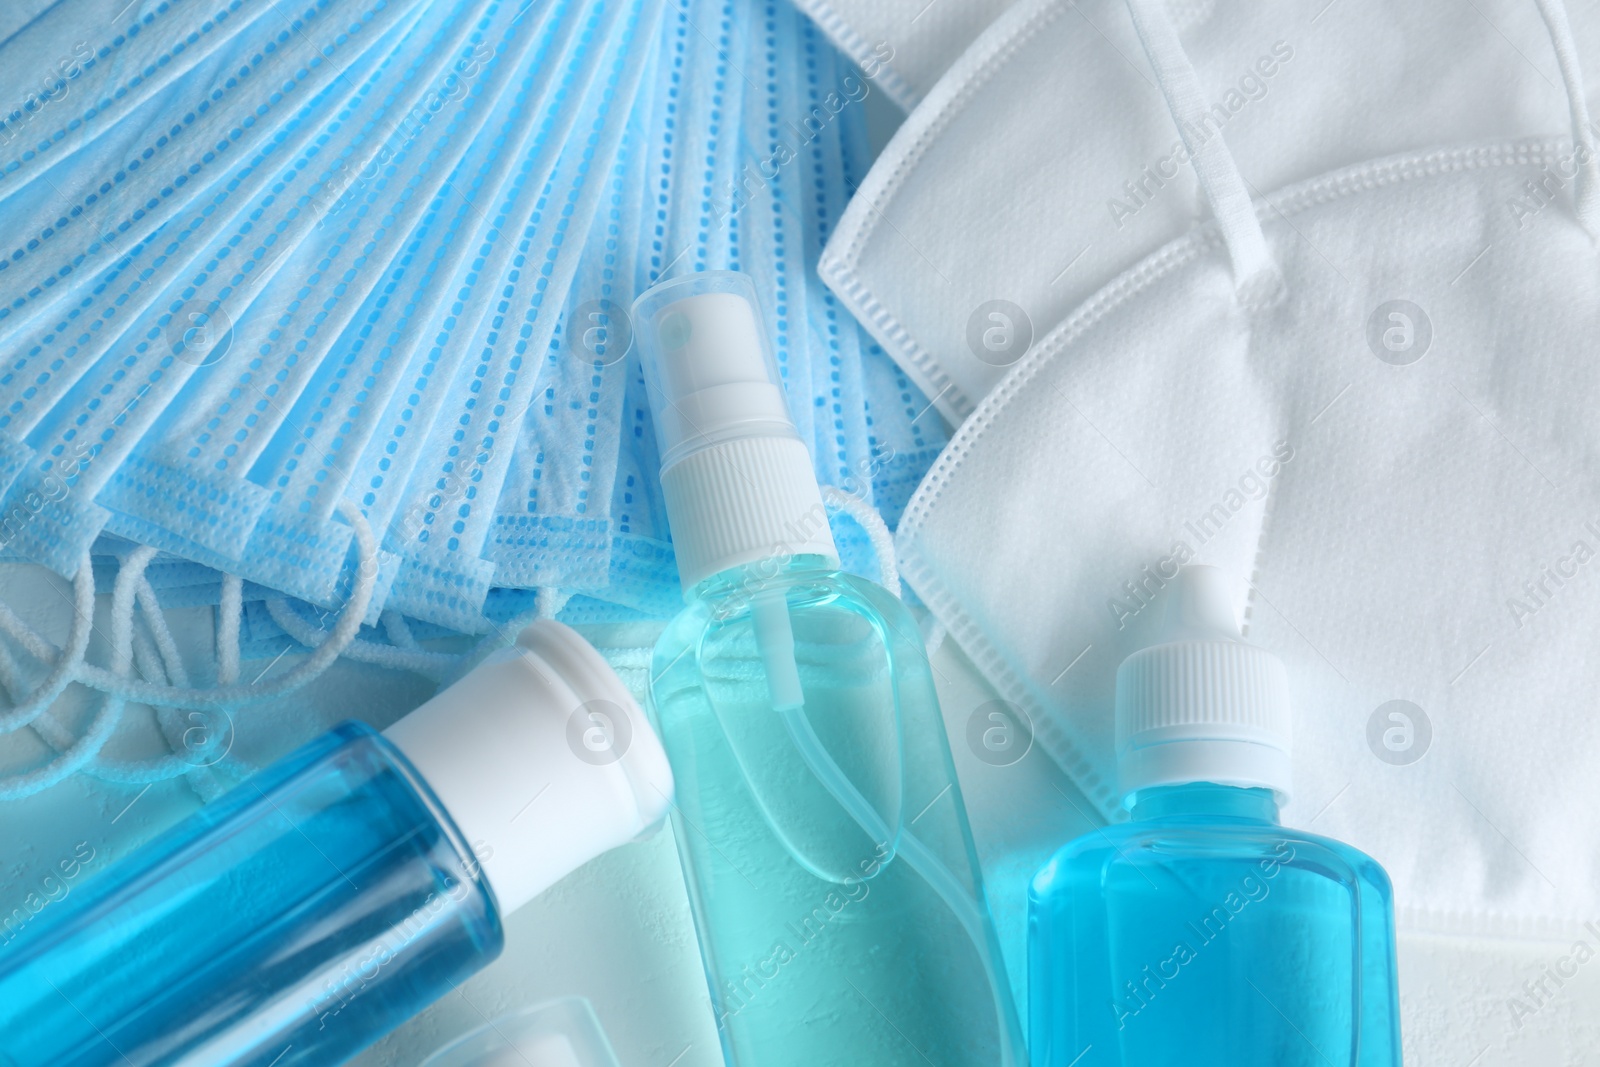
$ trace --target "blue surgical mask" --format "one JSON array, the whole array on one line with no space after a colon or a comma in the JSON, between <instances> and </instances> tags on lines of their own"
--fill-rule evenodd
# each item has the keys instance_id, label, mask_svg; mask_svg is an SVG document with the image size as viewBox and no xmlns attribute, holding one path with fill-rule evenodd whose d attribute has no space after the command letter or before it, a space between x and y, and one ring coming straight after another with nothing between
<instances>
[{"instance_id":1,"label":"blue surgical mask","mask_svg":"<svg viewBox=\"0 0 1600 1067\"><path fill-rule=\"evenodd\" d=\"M241 237L266 235L287 250L253 289L215 267L199 284L226 285L234 303L201 304L201 323L187 328L179 316L175 366L190 377L179 397L133 392L152 420L138 427L112 409L125 445L78 462L71 497L78 540L62 545L48 522L32 522L19 540L35 559L43 547L65 571L99 526L199 559L317 603L336 603L349 579L350 533L333 508L359 488L368 518L387 535L374 613L430 512L416 465L433 461L437 477L453 473L454 423L473 402L473 380L457 377L499 294L479 277L505 277L513 261L534 257L529 241L559 251L558 244L594 210L578 197L595 154L574 151L565 170L557 166L567 134L577 126L613 144L639 65L616 42L638 19L639 5L555 3L531 12L524 4L464 2L418 7L419 22L394 27L384 46L360 54L360 91L324 112L320 136L251 207L208 217L237 220ZM487 581L490 567L459 537L429 567L446 583L463 571ZM143 248L179 284L200 240L162 242L171 223ZM525 223L549 197L561 206L515 241L515 227L496 245L495 210ZM535 268L525 272L538 301L560 301ZM519 364L528 345L510 337L505 358ZM240 241L213 224L216 248ZM169 318L156 325L172 333L173 304L155 303ZM496 496L480 476L468 491ZM503 457L483 473L503 478ZM186 352L201 368L187 371Z\"/></svg>"},{"instance_id":2,"label":"blue surgical mask","mask_svg":"<svg viewBox=\"0 0 1600 1067\"><path fill-rule=\"evenodd\" d=\"M537 388L496 511L489 549L496 587L527 589L550 586L569 592L601 590L607 583L611 544L610 506L617 471L632 343L628 309L642 288L641 256L647 168L644 139L650 101L641 97L632 111L559 324L539 376Z\"/></svg>"},{"instance_id":3,"label":"blue surgical mask","mask_svg":"<svg viewBox=\"0 0 1600 1067\"><path fill-rule=\"evenodd\" d=\"M165 87L154 93L141 72L122 66L149 48L128 41L81 66L82 86L65 82L58 107L42 105L11 141L0 144L0 198L30 206L29 229L17 234L0 271L12 295L8 312L50 304L58 281L104 264L106 256L182 216L232 170L233 161L251 151L307 101L339 81L344 68L415 22L424 8L414 0L345 2L318 0L293 17L262 18L238 29L231 38L206 35L180 58L199 62L180 79L152 78ZM99 107L96 91L127 94ZM128 98L147 97L139 107L128 107ZM20 57L2 65L22 66ZM360 13L354 26L343 24Z\"/></svg>"},{"instance_id":4,"label":"blue surgical mask","mask_svg":"<svg viewBox=\"0 0 1600 1067\"><path fill-rule=\"evenodd\" d=\"M33 388L13 398L0 427L24 458L4 500L9 505L50 478L66 482L71 494L26 526L16 540L33 557L69 574L93 537L112 517L96 498L120 475L133 478L148 503L173 517L180 533L194 506L239 507L254 486L207 501L210 485L174 499L163 469L144 471L128 460L194 377L206 382L205 365L226 348L233 334L228 322L264 290L292 243L311 227L280 204L288 176L269 186L259 180L279 162L261 153L242 156L243 165L196 207L165 224L112 261L77 307L63 307L68 292L60 288L50 310L63 315L58 325L26 332L19 340L25 363L38 367ZM208 477L233 442L213 445L203 470ZM357 70L376 73L379 56L359 56ZM255 203L225 195L240 187L256 192ZM397 43L403 28L396 26L380 44ZM299 97L285 91L283 107ZM144 539L137 523L129 534ZM241 351L234 362L249 360Z\"/></svg>"},{"instance_id":5,"label":"blue surgical mask","mask_svg":"<svg viewBox=\"0 0 1600 1067\"><path fill-rule=\"evenodd\" d=\"M349 409L358 402L373 416L404 373L405 353L360 349L371 331L386 324L371 311L400 284L415 279L381 267L397 238L412 234L406 250L414 255L429 230L404 226L409 201L411 218L455 196L422 167L390 172L455 134L472 101L461 85L488 48L460 18L469 7L439 7L388 55L354 99L331 116L331 135L304 167L304 178L279 200L300 241L281 269L238 318L214 330L215 362L207 362L99 498L113 509L110 528L136 539L171 549L323 605L342 601L349 581L350 530L313 506L320 494L330 512L337 500L326 481L329 466L345 471L362 443L362 426ZM351 389L351 371L367 365L364 396ZM429 106L459 98L459 109L432 116ZM380 594L393 577L393 559L377 575ZM314 481L309 502L294 489ZM365 330L341 331L352 318Z\"/></svg>"},{"instance_id":6,"label":"blue surgical mask","mask_svg":"<svg viewBox=\"0 0 1600 1067\"><path fill-rule=\"evenodd\" d=\"M655 0L631 0L596 13L594 53L565 116L571 124L554 171L523 223L521 241L528 251L505 278L502 295L478 329L449 396L451 402L435 433L429 435L405 493L409 503L421 503L426 511L415 543L388 543L404 557L389 600L395 610L470 631L484 628L483 607L493 577L494 561L485 551L517 440L549 356L564 303L577 271L587 225L601 208L632 104L656 42L654 27L661 8ZM453 499L439 499L453 478L465 486Z\"/></svg>"}]
</instances>

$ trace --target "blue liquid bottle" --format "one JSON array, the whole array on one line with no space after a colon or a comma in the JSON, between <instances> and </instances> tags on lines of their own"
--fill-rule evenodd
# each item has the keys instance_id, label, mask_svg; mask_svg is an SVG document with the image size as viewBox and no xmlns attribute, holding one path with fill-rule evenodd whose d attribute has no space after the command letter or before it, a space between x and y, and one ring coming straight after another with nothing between
<instances>
[{"instance_id":1,"label":"blue liquid bottle","mask_svg":"<svg viewBox=\"0 0 1600 1067\"><path fill-rule=\"evenodd\" d=\"M662 453L662 480L687 607L666 629L654 652L650 705L679 786L674 824L725 1058L734 1067L852 1064L897 1067L1021 1065L1025 1058L926 656L916 625L898 599L871 583L841 572L808 452L797 435L761 329L753 287L743 274L716 272L691 275L652 289L636 302L634 316Z\"/></svg>"},{"instance_id":2,"label":"blue liquid bottle","mask_svg":"<svg viewBox=\"0 0 1600 1067\"><path fill-rule=\"evenodd\" d=\"M42 912L16 939L0 948L0 1064L5 1067L326 1066L344 1061L496 958L504 943L500 918L591 857L632 838L664 815L672 787L664 756L630 695L599 655L570 629L542 621L382 735L357 722L341 725L252 777Z\"/></svg>"},{"instance_id":3,"label":"blue liquid bottle","mask_svg":"<svg viewBox=\"0 0 1600 1067\"><path fill-rule=\"evenodd\" d=\"M1118 767L1131 819L1066 844L1033 879L1029 903L1030 1038L1035 1067L1114 1067L1178 1063L1200 1067L1390 1067L1401 1062L1392 898L1388 877L1375 861L1350 846L1279 825L1278 798L1289 785L1287 679L1277 658L1240 640L1226 581L1214 567L1183 567L1169 595L1166 641L1131 655L1117 672Z\"/></svg>"}]
</instances>

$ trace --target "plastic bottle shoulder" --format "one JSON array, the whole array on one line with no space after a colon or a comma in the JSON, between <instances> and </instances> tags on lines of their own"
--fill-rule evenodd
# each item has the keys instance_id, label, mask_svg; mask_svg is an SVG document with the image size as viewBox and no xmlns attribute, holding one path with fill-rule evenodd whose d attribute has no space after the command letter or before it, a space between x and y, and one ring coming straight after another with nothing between
<instances>
[{"instance_id":1,"label":"plastic bottle shoulder","mask_svg":"<svg viewBox=\"0 0 1600 1067\"><path fill-rule=\"evenodd\" d=\"M663 669L686 650L697 646L708 632L749 627L752 623L753 607L757 598L783 596L791 616L825 614L849 616L883 633L887 643L900 644L918 634L916 624L903 603L880 586L864 578L816 564L808 557L778 566L755 564L716 575L696 588L682 611L669 623L656 647L657 669L652 676L659 679Z\"/></svg>"},{"instance_id":2,"label":"plastic bottle shoulder","mask_svg":"<svg viewBox=\"0 0 1600 1067\"><path fill-rule=\"evenodd\" d=\"M1067 883L1107 885L1117 868L1210 866L1226 865L1271 881L1288 869L1301 878L1321 879L1378 893L1387 900L1392 894L1390 880L1380 864L1362 851L1342 841L1270 822L1189 816L1166 819L1130 820L1093 831L1066 843L1035 876L1030 892L1037 899Z\"/></svg>"}]
</instances>

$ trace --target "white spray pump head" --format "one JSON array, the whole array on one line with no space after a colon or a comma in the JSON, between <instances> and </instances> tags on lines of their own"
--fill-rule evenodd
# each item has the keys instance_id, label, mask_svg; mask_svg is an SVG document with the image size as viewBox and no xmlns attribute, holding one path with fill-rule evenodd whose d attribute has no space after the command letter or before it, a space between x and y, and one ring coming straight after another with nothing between
<instances>
[{"instance_id":1,"label":"white spray pump head","mask_svg":"<svg viewBox=\"0 0 1600 1067\"><path fill-rule=\"evenodd\" d=\"M1118 667L1116 693L1116 730L1119 777L1125 800L1137 791L1155 786L1205 782L1272 789L1283 802L1290 792L1290 705L1286 671L1277 656L1242 640L1234 610L1234 588L1223 571L1211 566L1193 565L1182 567L1169 589L1164 634L1158 643L1133 653Z\"/></svg>"},{"instance_id":2,"label":"white spray pump head","mask_svg":"<svg viewBox=\"0 0 1600 1067\"><path fill-rule=\"evenodd\" d=\"M816 555L837 564L837 556L810 456L789 412L777 364L769 349L753 281L737 271L696 272L652 287L634 303L633 320L661 456L661 477L682 587L688 592L705 579L733 567L801 555Z\"/></svg>"}]
</instances>

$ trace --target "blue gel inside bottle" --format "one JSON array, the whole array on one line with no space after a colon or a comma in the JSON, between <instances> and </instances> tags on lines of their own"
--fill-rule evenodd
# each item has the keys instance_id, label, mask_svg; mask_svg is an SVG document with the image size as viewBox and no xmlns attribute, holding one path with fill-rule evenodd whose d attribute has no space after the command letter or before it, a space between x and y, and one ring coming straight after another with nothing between
<instances>
[{"instance_id":1,"label":"blue gel inside bottle","mask_svg":"<svg viewBox=\"0 0 1600 1067\"><path fill-rule=\"evenodd\" d=\"M45 910L12 942L0 948L0 1062L9 1067L142 1067L147 1064L324 1065L341 1062L436 999L498 954L504 942L496 905L467 844L429 789L394 745L362 724L341 725L263 771Z\"/></svg>"},{"instance_id":2,"label":"blue gel inside bottle","mask_svg":"<svg viewBox=\"0 0 1600 1067\"><path fill-rule=\"evenodd\" d=\"M1078 838L1059 851L1032 881L1029 897L1031 1047L1037 1067L1156 1064L1386 1067L1400 1062L1392 901L1389 879L1377 863L1349 845L1282 827L1271 790L1197 783L1144 790L1134 798L1130 821Z\"/></svg>"}]
</instances>

